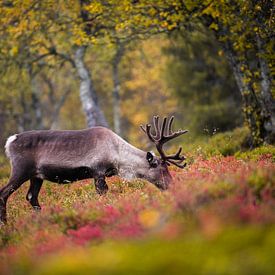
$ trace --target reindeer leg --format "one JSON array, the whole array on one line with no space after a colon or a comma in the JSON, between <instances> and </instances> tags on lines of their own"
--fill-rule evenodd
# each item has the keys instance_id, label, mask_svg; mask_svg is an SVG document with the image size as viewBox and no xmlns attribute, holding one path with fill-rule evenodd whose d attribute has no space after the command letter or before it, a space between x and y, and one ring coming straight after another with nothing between
<instances>
[{"instance_id":1,"label":"reindeer leg","mask_svg":"<svg viewBox=\"0 0 275 275\"><path fill-rule=\"evenodd\" d=\"M43 180L38 178L31 178L30 181L30 186L26 197L27 201L29 201L32 206L34 210L41 210L41 207L38 200L38 196L43 182Z\"/></svg>"},{"instance_id":2,"label":"reindeer leg","mask_svg":"<svg viewBox=\"0 0 275 275\"><path fill-rule=\"evenodd\" d=\"M5 223L7 222L7 218L6 207L7 201L10 195L14 192L27 180L28 180L27 176L20 173L16 173L12 174L8 182L5 186L1 188L0 193L0 223Z\"/></svg>"},{"instance_id":3,"label":"reindeer leg","mask_svg":"<svg viewBox=\"0 0 275 275\"><path fill-rule=\"evenodd\" d=\"M95 185L96 191L99 195L103 195L107 193L108 189L108 185L106 184L105 177L103 176L99 176L101 177L95 178Z\"/></svg>"}]
</instances>

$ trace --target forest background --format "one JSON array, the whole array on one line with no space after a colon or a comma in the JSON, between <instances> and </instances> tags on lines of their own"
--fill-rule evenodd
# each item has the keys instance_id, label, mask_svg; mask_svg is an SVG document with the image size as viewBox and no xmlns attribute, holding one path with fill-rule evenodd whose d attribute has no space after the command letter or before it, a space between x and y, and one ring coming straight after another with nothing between
<instances>
[{"instance_id":1,"label":"forest background","mask_svg":"<svg viewBox=\"0 0 275 275\"><path fill-rule=\"evenodd\" d=\"M1 41L0 60L1 78L0 93L1 149L8 135L18 132L34 129L78 129L98 125L109 126L120 135L136 145L141 146L147 142L138 129L139 124L149 122L153 114L166 115L176 115L179 126L189 129L189 137L183 137L188 141L226 131L245 125L251 130L246 146L251 147L273 142L275 129L274 92L272 83L273 37L274 15L271 1L193 1L87 1L25 1L1 1L1 26L0 31Z\"/></svg>"}]
</instances>

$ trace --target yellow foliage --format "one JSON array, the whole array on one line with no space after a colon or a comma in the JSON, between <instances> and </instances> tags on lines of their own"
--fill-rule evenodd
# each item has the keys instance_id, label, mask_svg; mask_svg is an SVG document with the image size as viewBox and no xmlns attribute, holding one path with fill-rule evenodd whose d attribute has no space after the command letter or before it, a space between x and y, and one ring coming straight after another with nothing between
<instances>
[{"instance_id":1,"label":"yellow foliage","mask_svg":"<svg viewBox=\"0 0 275 275\"><path fill-rule=\"evenodd\" d=\"M163 73L167 63L168 57L162 54L162 48L170 42L159 37L155 37L149 40L141 42L139 47L142 50L133 50L126 54L125 58L125 62L130 62L136 66L131 67L128 77L122 84L122 90L124 99L121 107L122 109L122 115L127 118L131 125L138 125L146 123L151 120L153 115L158 115L163 116L177 112L178 104L177 99L173 96L172 91L167 85ZM147 140L146 136L140 131L138 131L138 127L130 127L128 134L128 140L136 145L146 144Z\"/></svg>"},{"instance_id":2,"label":"yellow foliage","mask_svg":"<svg viewBox=\"0 0 275 275\"><path fill-rule=\"evenodd\" d=\"M102 13L103 11L103 7L100 1L94 1L89 5L85 6L85 11L86 9L89 13L93 14Z\"/></svg>"},{"instance_id":3,"label":"yellow foliage","mask_svg":"<svg viewBox=\"0 0 275 275\"><path fill-rule=\"evenodd\" d=\"M17 46L13 46L10 51L10 55L13 56L17 55L18 51L18 47Z\"/></svg>"},{"instance_id":4,"label":"yellow foliage","mask_svg":"<svg viewBox=\"0 0 275 275\"><path fill-rule=\"evenodd\" d=\"M209 27L211 29L218 30L218 25L217 24L213 22Z\"/></svg>"}]
</instances>

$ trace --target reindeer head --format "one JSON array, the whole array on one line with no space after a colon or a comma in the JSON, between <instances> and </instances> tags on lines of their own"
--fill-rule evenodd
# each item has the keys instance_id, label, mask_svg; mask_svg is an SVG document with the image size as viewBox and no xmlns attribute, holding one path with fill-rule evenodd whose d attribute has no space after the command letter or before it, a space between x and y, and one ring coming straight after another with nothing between
<instances>
[{"instance_id":1,"label":"reindeer head","mask_svg":"<svg viewBox=\"0 0 275 275\"><path fill-rule=\"evenodd\" d=\"M174 155L166 155L163 149L163 145L167 142L179 136L188 132L187 130L179 130L175 132L172 131L172 124L174 119L174 115L170 118L167 125L167 117L164 118L162 123L160 127L159 116L154 116L153 120L154 126L154 134L152 134L151 129L151 125L147 123L145 127L142 125L140 126L144 133L148 136L149 140L155 144L158 151L160 155L160 157L155 156L153 153L149 152L147 154L147 160L150 167L148 173L145 177L146 179L156 185L158 188L163 190L167 189L172 179L168 169L168 165L174 165L180 168L184 168L187 164L182 162L186 159L182 154L181 156L182 146Z\"/></svg>"}]
</instances>

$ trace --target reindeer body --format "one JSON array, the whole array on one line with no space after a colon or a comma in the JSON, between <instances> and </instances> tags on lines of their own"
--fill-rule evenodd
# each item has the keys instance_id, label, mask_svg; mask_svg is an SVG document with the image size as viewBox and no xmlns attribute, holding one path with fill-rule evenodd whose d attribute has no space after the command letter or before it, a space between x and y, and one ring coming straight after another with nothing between
<instances>
[{"instance_id":1,"label":"reindeer body","mask_svg":"<svg viewBox=\"0 0 275 275\"><path fill-rule=\"evenodd\" d=\"M44 179L59 183L67 183L78 180L88 178L95 178L117 174L126 178L134 178L136 169L132 169L137 166L148 166L146 159L146 152L139 150L122 139L110 130L102 127L95 127L90 129L70 131L31 131L22 133L11 137L11 141L7 140L6 151L11 161L12 166L16 167L16 171L23 169L29 178L33 178Z\"/></svg>"},{"instance_id":2,"label":"reindeer body","mask_svg":"<svg viewBox=\"0 0 275 275\"><path fill-rule=\"evenodd\" d=\"M97 193L101 195L107 192L108 188L104 178L116 175L126 179L141 178L145 179L152 183L162 190L167 189L172 178L168 170L168 165L173 164L182 168L185 166L180 164L185 158L180 155L181 147L176 154L167 156L162 149L162 145L166 142L186 132L181 130L173 133L171 129L173 116L169 121L167 130L166 127L166 117L160 129L158 123L159 118L154 116L155 136L151 135L149 123L143 131L148 135L149 139L155 143L161 157L157 157L150 152L143 151L135 147L128 143L109 129L102 127L95 127L83 130L51 131L30 131L17 134L8 138L5 148L11 163L11 175L8 183L0 189L0 222L6 222L6 204L9 196L25 182L30 179L30 186L26 197L34 209L41 210L38 200L38 196L44 179L57 183L64 184L79 180L90 178L94 178ZM165 134L165 128L168 132Z\"/></svg>"}]
</instances>

